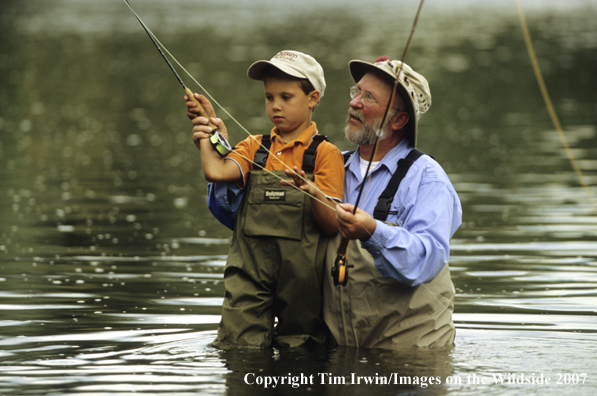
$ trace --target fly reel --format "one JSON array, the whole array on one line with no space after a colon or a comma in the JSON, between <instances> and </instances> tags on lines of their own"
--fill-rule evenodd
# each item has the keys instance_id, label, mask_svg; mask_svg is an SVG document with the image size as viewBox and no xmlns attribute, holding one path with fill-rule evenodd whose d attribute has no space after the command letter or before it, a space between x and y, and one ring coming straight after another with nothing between
<instances>
[{"instance_id":1,"label":"fly reel","mask_svg":"<svg viewBox=\"0 0 597 396\"><path fill-rule=\"evenodd\" d=\"M354 265L348 265L346 255L342 256L337 256L334 265L331 270L331 275L334 281L335 286L339 285L346 286L348 279L348 268L354 267Z\"/></svg>"}]
</instances>

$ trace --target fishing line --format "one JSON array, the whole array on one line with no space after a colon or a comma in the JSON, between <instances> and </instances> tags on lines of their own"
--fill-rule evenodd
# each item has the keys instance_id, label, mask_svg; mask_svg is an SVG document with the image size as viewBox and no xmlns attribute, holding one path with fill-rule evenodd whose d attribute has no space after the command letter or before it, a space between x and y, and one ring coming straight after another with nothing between
<instances>
[{"instance_id":1,"label":"fishing line","mask_svg":"<svg viewBox=\"0 0 597 396\"><path fill-rule=\"evenodd\" d=\"M567 141L551 100L542 75L535 53L523 10L520 1L516 0L521 26L527 49L536 78L542 95L552 122L557 132L566 153L568 159L580 182L590 199L592 204L597 207L595 200L574 157Z\"/></svg>"},{"instance_id":2,"label":"fishing line","mask_svg":"<svg viewBox=\"0 0 597 396\"><path fill-rule=\"evenodd\" d=\"M277 156L260 142L213 97L184 67L168 50L159 40L141 19L127 0L123 0L128 7L135 16L147 33L184 89L189 99L194 99L191 91L186 86L178 74L162 51L162 48L180 68L197 84L210 100L214 103L226 114L248 135L286 168L293 172L295 171L286 164ZM292 184L289 184L311 198L323 204L334 211L336 207L330 205ZM263 170L273 175L281 180L287 180L257 164L255 164ZM309 184L308 180L295 172L298 178ZM236 154L253 164L252 160L238 153ZM325 195L315 183L311 183L318 191Z\"/></svg>"},{"instance_id":3,"label":"fishing line","mask_svg":"<svg viewBox=\"0 0 597 396\"><path fill-rule=\"evenodd\" d=\"M538 84L552 122L557 132L565 151L567 157L580 183L587 194L592 204L597 207L596 202L587 182L586 182L582 172L575 159L566 138L543 78L534 49L523 9L520 0L516 0L521 27L527 49ZM410 39L405 52L406 53L410 44Z\"/></svg>"}]
</instances>

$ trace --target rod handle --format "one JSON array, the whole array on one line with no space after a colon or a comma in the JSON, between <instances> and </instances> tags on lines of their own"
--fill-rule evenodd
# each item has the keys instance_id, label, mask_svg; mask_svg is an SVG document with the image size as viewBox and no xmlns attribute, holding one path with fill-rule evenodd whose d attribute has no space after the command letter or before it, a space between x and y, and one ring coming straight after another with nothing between
<instances>
[{"instance_id":1,"label":"rod handle","mask_svg":"<svg viewBox=\"0 0 597 396\"><path fill-rule=\"evenodd\" d=\"M203 107L200 103L194 96L193 92L187 87L184 89L185 93L189 99L195 103L200 112L200 115L209 119L211 119L210 118ZM217 130L217 127L210 121L208 121L208 126L213 130Z\"/></svg>"},{"instance_id":2,"label":"rod handle","mask_svg":"<svg viewBox=\"0 0 597 396\"><path fill-rule=\"evenodd\" d=\"M346 256L347 254L348 245L350 241L349 239L342 237L337 249L337 255L340 256Z\"/></svg>"}]
</instances>

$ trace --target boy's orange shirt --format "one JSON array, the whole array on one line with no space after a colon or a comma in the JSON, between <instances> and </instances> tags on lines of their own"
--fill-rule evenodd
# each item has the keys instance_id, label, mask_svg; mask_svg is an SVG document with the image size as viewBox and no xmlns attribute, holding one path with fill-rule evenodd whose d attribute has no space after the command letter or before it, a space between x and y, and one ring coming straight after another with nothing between
<instances>
[{"instance_id":1,"label":"boy's orange shirt","mask_svg":"<svg viewBox=\"0 0 597 396\"><path fill-rule=\"evenodd\" d=\"M315 183L318 187L327 197L342 201L344 184L344 164L343 157L339 149L328 141L324 141L318 145L315 165L313 173ZM283 142L276 128L271 130L271 148L265 166L265 170L283 170L288 169L285 164L291 169L295 166L302 170L303 156L304 152L309 146L313 137L317 134L316 124L313 122L296 140L287 143ZM238 144L235 149L225 158L236 161L242 171L245 186L248 179L249 171L254 167L253 162L256 152L260 147L262 135L256 135L253 137L249 137Z\"/></svg>"}]
</instances>

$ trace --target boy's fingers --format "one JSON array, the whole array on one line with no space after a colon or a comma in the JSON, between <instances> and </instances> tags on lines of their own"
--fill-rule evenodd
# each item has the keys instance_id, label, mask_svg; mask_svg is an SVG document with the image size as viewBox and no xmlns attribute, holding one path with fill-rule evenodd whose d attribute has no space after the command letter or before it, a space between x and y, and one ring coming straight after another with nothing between
<instances>
[{"instance_id":1,"label":"boy's fingers","mask_svg":"<svg viewBox=\"0 0 597 396\"><path fill-rule=\"evenodd\" d=\"M211 117L215 117L215 112L211 103L205 96L195 93L194 96L204 109L208 116Z\"/></svg>"},{"instance_id":2,"label":"boy's fingers","mask_svg":"<svg viewBox=\"0 0 597 396\"><path fill-rule=\"evenodd\" d=\"M198 126L200 126L207 125L209 120L205 117L201 116L196 116L196 117L192 119L192 121L193 125Z\"/></svg>"},{"instance_id":3,"label":"boy's fingers","mask_svg":"<svg viewBox=\"0 0 597 396\"><path fill-rule=\"evenodd\" d=\"M217 127L220 127L222 124L222 120L219 118L210 117L209 121L214 125Z\"/></svg>"}]
</instances>

